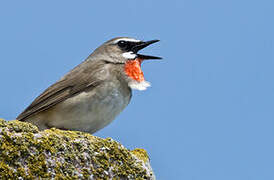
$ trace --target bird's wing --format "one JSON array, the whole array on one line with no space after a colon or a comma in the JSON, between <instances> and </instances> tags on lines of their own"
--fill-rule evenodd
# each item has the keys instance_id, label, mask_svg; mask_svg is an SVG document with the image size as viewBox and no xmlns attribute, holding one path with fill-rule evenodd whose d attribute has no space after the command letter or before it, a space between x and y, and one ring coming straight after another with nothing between
<instances>
[{"instance_id":1,"label":"bird's wing","mask_svg":"<svg viewBox=\"0 0 274 180\"><path fill-rule=\"evenodd\" d=\"M104 63L96 63L90 62L88 63L84 62L75 68L63 78L48 88L29 105L16 119L22 121L31 116L39 112L46 110L59 103L87 89L93 88L97 86L104 79L101 72L99 76L95 75L98 71L102 70Z\"/></svg>"}]
</instances>

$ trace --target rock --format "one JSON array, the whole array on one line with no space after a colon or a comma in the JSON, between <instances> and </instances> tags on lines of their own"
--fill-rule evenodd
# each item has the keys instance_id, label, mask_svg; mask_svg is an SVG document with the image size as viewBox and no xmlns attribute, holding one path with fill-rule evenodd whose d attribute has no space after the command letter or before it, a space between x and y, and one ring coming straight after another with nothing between
<instances>
[{"instance_id":1,"label":"rock","mask_svg":"<svg viewBox=\"0 0 274 180\"><path fill-rule=\"evenodd\" d=\"M120 144L110 138L103 139L86 133L75 131L65 131L53 128L43 131L38 131L37 127L31 124L18 121L5 121L0 118L0 179L155 179L146 151L141 149L137 149L130 151Z\"/></svg>"}]
</instances>

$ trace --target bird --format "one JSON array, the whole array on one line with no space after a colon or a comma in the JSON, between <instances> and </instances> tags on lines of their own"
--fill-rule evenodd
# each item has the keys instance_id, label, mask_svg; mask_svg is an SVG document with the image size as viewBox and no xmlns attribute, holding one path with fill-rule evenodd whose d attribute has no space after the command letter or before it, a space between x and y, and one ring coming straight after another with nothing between
<instances>
[{"instance_id":1,"label":"bird","mask_svg":"<svg viewBox=\"0 0 274 180\"><path fill-rule=\"evenodd\" d=\"M150 86L149 82L145 80L141 66L142 62L149 59L154 60L162 59L161 57L139 54L138 51L160 40L156 40L144 41L129 37L116 37L104 43L93 51L85 60L70 71L54 84L49 87L34 100L16 119L20 121L32 123L37 126L39 130L54 128L65 130L80 131L92 134L103 128L114 120L116 116L120 114L129 103L132 96L132 90L145 90Z\"/></svg>"}]
</instances>

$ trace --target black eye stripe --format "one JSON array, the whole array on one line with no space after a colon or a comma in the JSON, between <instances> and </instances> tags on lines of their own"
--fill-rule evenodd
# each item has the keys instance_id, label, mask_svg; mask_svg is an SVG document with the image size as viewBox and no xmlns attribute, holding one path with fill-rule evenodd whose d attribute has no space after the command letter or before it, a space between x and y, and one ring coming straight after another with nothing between
<instances>
[{"instance_id":1,"label":"black eye stripe","mask_svg":"<svg viewBox=\"0 0 274 180\"><path fill-rule=\"evenodd\" d=\"M127 46L127 42L122 40L117 43L119 47L123 47L122 48L126 46Z\"/></svg>"},{"instance_id":2,"label":"black eye stripe","mask_svg":"<svg viewBox=\"0 0 274 180\"><path fill-rule=\"evenodd\" d=\"M118 40L117 44L121 49L128 52L129 51L131 51L136 44L136 42L132 42L123 40L119 41Z\"/></svg>"}]
</instances>

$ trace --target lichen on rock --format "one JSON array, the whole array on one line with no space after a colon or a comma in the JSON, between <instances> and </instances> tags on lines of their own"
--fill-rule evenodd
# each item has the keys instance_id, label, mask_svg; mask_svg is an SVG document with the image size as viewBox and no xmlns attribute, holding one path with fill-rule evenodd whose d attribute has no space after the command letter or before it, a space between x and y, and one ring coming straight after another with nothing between
<instances>
[{"instance_id":1,"label":"lichen on rock","mask_svg":"<svg viewBox=\"0 0 274 180\"><path fill-rule=\"evenodd\" d=\"M65 131L53 128L43 131L39 131L35 125L18 121L5 121L0 118L0 179L92 179L155 179L155 177L149 163L149 159L145 150L141 149L136 149L132 151L128 150L119 143L109 138L103 139L86 133L75 131Z\"/></svg>"}]
</instances>

